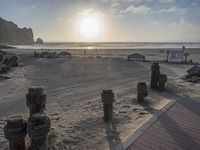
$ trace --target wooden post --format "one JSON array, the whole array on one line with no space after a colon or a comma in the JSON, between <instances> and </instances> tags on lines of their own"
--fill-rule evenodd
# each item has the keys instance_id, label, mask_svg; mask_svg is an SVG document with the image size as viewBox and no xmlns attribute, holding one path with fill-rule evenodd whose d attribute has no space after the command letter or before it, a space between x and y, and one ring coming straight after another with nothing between
<instances>
[{"instance_id":1,"label":"wooden post","mask_svg":"<svg viewBox=\"0 0 200 150\"><path fill-rule=\"evenodd\" d=\"M114 94L112 90L103 90L103 92L101 94L101 99L103 103L104 115L104 121L107 122L112 121L113 117L113 106L114 98Z\"/></svg>"},{"instance_id":2,"label":"wooden post","mask_svg":"<svg viewBox=\"0 0 200 150\"><path fill-rule=\"evenodd\" d=\"M50 132L50 127L51 125L50 120L46 115L44 111L45 110L46 102L46 95L45 95L43 87L32 87L28 89L30 90L29 91L27 95L26 103L30 110L30 116L28 120L27 129L28 134L31 139L31 143L30 150L48 150L48 146L47 137L49 130Z\"/></svg>"},{"instance_id":3,"label":"wooden post","mask_svg":"<svg viewBox=\"0 0 200 150\"><path fill-rule=\"evenodd\" d=\"M154 62L153 63L151 66L151 72L152 70L151 77L151 81L150 85L151 83L151 88L157 88L160 74L160 70L158 69L160 69L159 64L160 63Z\"/></svg>"},{"instance_id":4,"label":"wooden post","mask_svg":"<svg viewBox=\"0 0 200 150\"><path fill-rule=\"evenodd\" d=\"M137 100L138 102L142 102L146 99L144 98L148 96L148 92L146 83L144 82L139 82L137 86Z\"/></svg>"},{"instance_id":5,"label":"wooden post","mask_svg":"<svg viewBox=\"0 0 200 150\"><path fill-rule=\"evenodd\" d=\"M26 105L29 107L30 111L30 116L32 116L32 114L39 112L44 112L44 111L46 107L46 93L45 95L43 87L32 87L28 89L30 90L29 91L27 95L26 96Z\"/></svg>"},{"instance_id":6,"label":"wooden post","mask_svg":"<svg viewBox=\"0 0 200 150\"><path fill-rule=\"evenodd\" d=\"M159 88L160 90L164 90L165 88L165 84L167 81L167 75L163 74L162 73L159 77Z\"/></svg>"},{"instance_id":7,"label":"wooden post","mask_svg":"<svg viewBox=\"0 0 200 150\"><path fill-rule=\"evenodd\" d=\"M4 128L4 132L6 139L10 140L9 141L9 149L12 150L25 150L25 137L27 133L27 124L26 120L25 120L20 116L13 116L15 117L10 117L7 121L7 123Z\"/></svg>"},{"instance_id":8,"label":"wooden post","mask_svg":"<svg viewBox=\"0 0 200 150\"><path fill-rule=\"evenodd\" d=\"M51 125L50 120L46 115L44 112L38 112L40 113L35 113L28 119L28 123L27 128L28 134L31 139L31 143L30 150L48 150L48 147L47 136L50 130Z\"/></svg>"}]
</instances>

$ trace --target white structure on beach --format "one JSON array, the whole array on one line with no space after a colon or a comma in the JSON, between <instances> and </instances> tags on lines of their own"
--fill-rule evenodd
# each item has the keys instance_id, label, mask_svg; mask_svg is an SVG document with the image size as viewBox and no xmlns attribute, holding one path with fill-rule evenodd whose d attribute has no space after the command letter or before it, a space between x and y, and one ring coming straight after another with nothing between
<instances>
[{"instance_id":1,"label":"white structure on beach","mask_svg":"<svg viewBox=\"0 0 200 150\"><path fill-rule=\"evenodd\" d=\"M184 58L184 51L182 50L169 50L167 53L167 61L170 62L183 62Z\"/></svg>"}]
</instances>

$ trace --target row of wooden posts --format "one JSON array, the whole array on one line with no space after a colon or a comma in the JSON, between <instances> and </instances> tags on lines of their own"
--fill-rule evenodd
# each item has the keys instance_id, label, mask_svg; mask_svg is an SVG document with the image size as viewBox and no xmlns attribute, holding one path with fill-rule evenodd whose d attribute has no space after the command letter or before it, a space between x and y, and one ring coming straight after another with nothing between
<instances>
[{"instance_id":1,"label":"row of wooden posts","mask_svg":"<svg viewBox=\"0 0 200 150\"><path fill-rule=\"evenodd\" d=\"M11 117L7 119L7 123L4 128L4 133L9 142L9 146L10 150L25 150L25 138L27 133L31 140L31 143L28 149L31 150L46 150L48 149L47 140L47 136L50 130L51 126L50 120L47 116L45 112L46 102L46 95L44 91L43 87L30 87L28 93L26 96L26 104L29 109L30 113L28 120L23 119L22 116L19 116ZM115 100L114 94L112 90L103 90L101 94L101 99L103 104L104 116L104 121L107 122L112 121L113 117L113 104ZM160 74L159 68L159 64L157 63L153 63L151 69L152 72L151 77L151 88L156 88L165 89L166 75L164 75ZM137 86L137 101L139 102L143 102L145 98L148 94L147 86L145 82L139 82ZM165 80L163 80L163 75L165 78Z\"/></svg>"}]
</instances>

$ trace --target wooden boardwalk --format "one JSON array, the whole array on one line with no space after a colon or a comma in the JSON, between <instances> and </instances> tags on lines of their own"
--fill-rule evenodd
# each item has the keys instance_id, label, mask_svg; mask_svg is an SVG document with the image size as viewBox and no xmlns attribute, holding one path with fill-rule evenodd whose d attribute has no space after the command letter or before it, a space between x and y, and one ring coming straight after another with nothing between
<instances>
[{"instance_id":1,"label":"wooden boardwalk","mask_svg":"<svg viewBox=\"0 0 200 150\"><path fill-rule=\"evenodd\" d=\"M178 100L177 101L174 106L170 109L154 124L130 146L127 150L200 150L200 97L196 98L182 98Z\"/></svg>"}]
</instances>

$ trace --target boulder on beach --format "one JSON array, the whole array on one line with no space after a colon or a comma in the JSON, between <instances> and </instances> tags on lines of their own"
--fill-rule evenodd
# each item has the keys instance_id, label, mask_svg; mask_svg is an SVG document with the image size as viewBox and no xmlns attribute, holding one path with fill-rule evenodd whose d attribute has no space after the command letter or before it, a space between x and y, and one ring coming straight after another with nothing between
<instances>
[{"instance_id":1,"label":"boulder on beach","mask_svg":"<svg viewBox=\"0 0 200 150\"><path fill-rule=\"evenodd\" d=\"M134 60L139 61L145 61L145 56L142 55L138 53L134 53L130 55L127 57L128 62L129 61L133 60L134 62Z\"/></svg>"},{"instance_id":2,"label":"boulder on beach","mask_svg":"<svg viewBox=\"0 0 200 150\"><path fill-rule=\"evenodd\" d=\"M55 52L43 52L39 55L41 55L41 57L46 58L56 58L57 57L57 53Z\"/></svg>"},{"instance_id":3,"label":"boulder on beach","mask_svg":"<svg viewBox=\"0 0 200 150\"><path fill-rule=\"evenodd\" d=\"M9 53L2 51L0 51L0 65L3 65L4 64L8 66L15 67L19 66L20 64L20 59L17 55Z\"/></svg>"},{"instance_id":4,"label":"boulder on beach","mask_svg":"<svg viewBox=\"0 0 200 150\"><path fill-rule=\"evenodd\" d=\"M200 77L200 67L196 65L191 68L187 70L188 75L191 76L199 74Z\"/></svg>"},{"instance_id":5,"label":"boulder on beach","mask_svg":"<svg viewBox=\"0 0 200 150\"><path fill-rule=\"evenodd\" d=\"M6 71L10 69L5 65L0 65L0 74L6 73L8 72Z\"/></svg>"},{"instance_id":6,"label":"boulder on beach","mask_svg":"<svg viewBox=\"0 0 200 150\"><path fill-rule=\"evenodd\" d=\"M59 53L58 54L57 56L62 58L62 57L66 58L64 57L69 57L70 58L71 57L71 53L64 51L63 51Z\"/></svg>"},{"instance_id":7,"label":"boulder on beach","mask_svg":"<svg viewBox=\"0 0 200 150\"><path fill-rule=\"evenodd\" d=\"M8 61L6 65L13 67L16 67L20 65L20 58L17 56L12 56Z\"/></svg>"},{"instance_id":8,"label":"boulder on beach","mask_svg":"<svg viewBox=\"0 0 200 150\"><path fill-rule=\"evenodd\" d=\"M198 76L192 76L192 78L188 80L191 82L194 83L200 83L200 77Z\"/></svg>"},{"instance_id":9,"label":"boulder on beach","mask_svg":"<svg viewBox=\"0 0 200 150\"><path fill-rule=\"evenodd\" d=\"M37 38L35 44L44 44L44 42L41 38Z\"/></svg>"}]
</instances>

